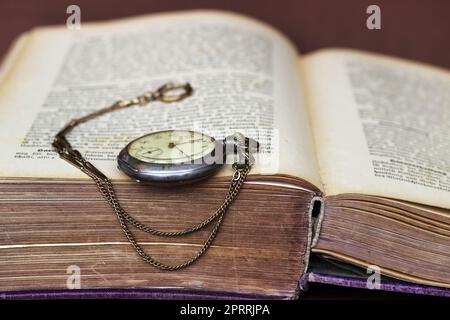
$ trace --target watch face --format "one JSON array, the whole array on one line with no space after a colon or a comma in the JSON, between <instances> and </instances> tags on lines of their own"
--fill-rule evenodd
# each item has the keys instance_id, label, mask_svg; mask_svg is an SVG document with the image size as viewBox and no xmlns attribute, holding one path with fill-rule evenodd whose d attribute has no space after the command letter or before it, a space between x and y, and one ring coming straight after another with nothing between
<instances>
[{"instance_id":1,"label":"watch face","mask_svg":"<svg viewBox=\"0 0 450 320\"><path fill-rule=\"evenodd\" d=\"M211 137L198 132L183 130L166 130L152 133L141 137L129 143L118 155L118 168L129 176L139 181L147 181L157 183L185 183L195 181L206 177L210 175L223 165L224 161L224 144Z\"/></svg>"},{"instance_id":2,"label":"watch face","mask_svg":"<svg viewBox=\"0 0 450 320\"><path fill-rule=\"evenodd\" d=\"M128 151L131 156L141 161L149 163L168 164L175 164L189 162L203 157L211 153L215 147L214 139L210 137L194 131L169 130L149 134L135 140L128 146Z\"/></svg>"}]
</instances>

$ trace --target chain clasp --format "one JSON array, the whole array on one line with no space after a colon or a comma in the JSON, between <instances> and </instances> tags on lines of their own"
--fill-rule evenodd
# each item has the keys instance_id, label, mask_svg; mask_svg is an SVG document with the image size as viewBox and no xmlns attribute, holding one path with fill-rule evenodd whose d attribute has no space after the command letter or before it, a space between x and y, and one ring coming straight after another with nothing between
<instances>
[{"instance_id":1,"label":"chain clasp","mask_svg":"<svg viewBox=\"0 0 450 320\"><path fill-rule=\"evenodd\" d=\"M190 83L179 84L167 83L156 90L153 94L153 98L159 101L168 103L175 102L182 100L192 95L193 89Z\"/></svg>"},{"instance_id":2,"label":"chain clasp","mask_svg":"<svg viewBox=\"0 0 450 320\"><path fill-rule=\"evenodd\" d=\"M118 102L118 108L124 108L129 107L135 105L143 106L153 101L158 101L168 103L180 101L192 95L193 89L190 83L175 84L171 83L168 83L158 88L155 92L146 91L141 95L137 97L132 99L124 100Z\"/></svg>"}]
</instances>

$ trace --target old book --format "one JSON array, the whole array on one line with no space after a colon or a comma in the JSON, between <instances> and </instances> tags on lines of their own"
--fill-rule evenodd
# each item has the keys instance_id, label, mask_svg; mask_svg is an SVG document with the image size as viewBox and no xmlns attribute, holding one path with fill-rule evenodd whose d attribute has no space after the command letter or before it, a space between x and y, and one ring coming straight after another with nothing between
<instances>
[{"instance_id":1,"label":"old book","mask_svg":"<svg viewBox=\"0 0 450 320\"><path fill-rule=\"evenodd\" d=\"M296 298L309 281L358 286L365 284L364 267L377 266L382 274L381 289L449 295L450 281L450 73L446 70L381 55L333 48L301 56L288 39L271 27L247 17L216 11L198 11L138 17L115 21L83 24L81 30L69 30L64 27L40 27L20 36L5 59L0 72L0 289L2 298L82 296L114 297L151 297ZM128 141L143 134L162 129L193 129L221 138L238 130L261 141L262 149L244 187L229 210L213 246L193 266L173 272L160 271L144 263L125 239L113 212L89 178L59 158L50 146L54 134L69 120L110 104L118 99L135 97L168 81L191 82L196 93L188 99L170 106L157 103L109 114L76 128L70 135L71 143L112 179L123 207L142 222L163 230L179 230L205 219L221 204L232 176L229 167L203 182L182 187L162 188L133 182L116 168L115 156ZM170 239L134 232L149 254L167 263L178 263L194 255L208 234L208 229L191 235ZM72 281L75 270L80 277L75 290Z\"/></svg>"}]
</instances>

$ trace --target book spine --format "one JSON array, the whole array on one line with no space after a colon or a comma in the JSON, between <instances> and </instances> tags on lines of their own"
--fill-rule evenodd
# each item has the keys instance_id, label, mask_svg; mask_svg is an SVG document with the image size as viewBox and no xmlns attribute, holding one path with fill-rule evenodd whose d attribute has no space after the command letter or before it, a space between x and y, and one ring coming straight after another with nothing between
<instances>
[{"instance_id":1,"label":"book spine","mask_svg":"<svg viewBox=\"0 0 450 320\"><path fill-rule=\"evenodd\" d=\"M324 202L321 196L316 195L312 197L307 211L308 219L308 232L307 247L303 258L304 262L304 267L300 272L300 276L296 292L296 299L302 292L307 290L307 273L310 259L311 249L315 244L317 242L320 231L321 224L323 219L324 206Z\"/></svg>"},{"instance_id":2,"label":"book spine","mask_svg":"<svg viewBox=\"0 0 450 320\"><path fill-rule=\"evenodd\" d=\"M325 202L323 198L324 197L316 196L312 198L310 212L311 217L312 221L312 237L311 248L313 248L316 244L319 238L321 228L323 219L324 219L325 203Z\"/></svg>"}]
</instances>

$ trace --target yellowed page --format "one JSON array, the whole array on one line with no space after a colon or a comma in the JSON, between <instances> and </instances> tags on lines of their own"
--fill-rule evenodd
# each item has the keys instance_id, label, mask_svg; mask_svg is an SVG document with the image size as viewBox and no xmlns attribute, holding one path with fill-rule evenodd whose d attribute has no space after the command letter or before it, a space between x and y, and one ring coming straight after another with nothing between
<instances>
[{"instance_id":1,"label":"yellowed page","mask_svg":"<svg viewBox=\"0 0 450 320\"><path fill-rule=\"evenodd\" d=\"M68 138L83 154L110 177L117 179L127 179L116 167L115 156L127 142L143 134L162 129L194 129L221 138L236 131L240 131L261 141L264 147L252 174L266 174L281 173L300 177L321 188L321 185L302 90L301 78L297 72L297 53L293 45L277 31L259 22L238 15L213 11L195 11L183 13L163 14L102 23L82 24L81 30L69 30L64 27L40 28L32 31L14 66L0 83L0 177L85 178L83 174L57 157L50 145L53 135L69 120L110 104L120 98L132 98L169 81L181 82L190 81L195 90L194 96L178 104L164 105L159 103L118 112L92 121L76 128ZM222 170L221 175L228 175L230 170Z\"/></svg>"},{"instance_id":2,"label":"yellowed page","mask_svg":"<svg viewBox=\"0 0 450 320\"><path fill-rule=\"evenodd\" d=\"M379 55L347 50L324 50L306 56L302 62L307 81L309 105L321 176L326 194L331 195L342 193L358 193L375 195L399 199L444 208L450 208L450 75L448 71L437 68Z\"/></svg>"}]
</instances>

